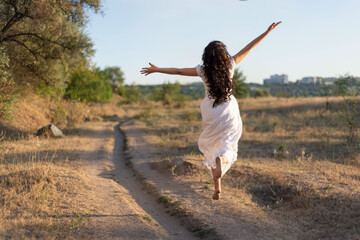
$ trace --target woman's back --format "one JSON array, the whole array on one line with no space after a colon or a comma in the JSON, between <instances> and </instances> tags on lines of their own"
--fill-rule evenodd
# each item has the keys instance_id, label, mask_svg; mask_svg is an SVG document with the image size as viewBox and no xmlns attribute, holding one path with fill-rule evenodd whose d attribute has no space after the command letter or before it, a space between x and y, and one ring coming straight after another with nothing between
<instances>
[{"instance_id":1,"label":"woman's back","mask_svg":"<svg viewBox=\"0 0 360 240\"><path fill-rule=\"evenodd\" d=\"M197 73L201 78L203 80L205 92L205 96L208 97L209 97L209 86L207 80L207 78L204 72L203 67L203 66L199 64L199 65L196 66L196 69ZM229 81L231 81L233 77L236 65L234 60L232 57L230 61L229 72L229 77L230 77Z\"/></svg>"}]
</instances>

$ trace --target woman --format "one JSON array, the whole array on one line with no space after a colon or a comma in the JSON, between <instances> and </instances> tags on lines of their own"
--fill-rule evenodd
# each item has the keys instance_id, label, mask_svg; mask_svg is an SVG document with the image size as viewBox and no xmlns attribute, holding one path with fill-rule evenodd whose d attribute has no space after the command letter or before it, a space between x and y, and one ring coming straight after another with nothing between
<instances>
[{"instance_id":1,"label":"woman","mask_svg":"<svg viewBox=\"0 0 360 240\"><path fill-rule=\"evenodd\" d=\"M202 58L203 64L193 68L160 68L150 63L150 67L146 67L142 68L141 73L147 75L153 73L157 73L174 74L186 76L200 76L204 82L205 94L206 95L201 104L202 123L203 131L199 138L198 143L199 149L205 155L204 165L210 169L215 185L215 189L212 198L218 201L221 191L221 178L227 172L230 167L237 159L238 144L242 131L242 123L237 101L233 95L234 85L232 79L235 67L241 60L281 22L270 24L267 30L251 42L234 56L232 56L228 53L225 45L219 41L210 42L204 50Z\"/></svg>"}]
</instances>

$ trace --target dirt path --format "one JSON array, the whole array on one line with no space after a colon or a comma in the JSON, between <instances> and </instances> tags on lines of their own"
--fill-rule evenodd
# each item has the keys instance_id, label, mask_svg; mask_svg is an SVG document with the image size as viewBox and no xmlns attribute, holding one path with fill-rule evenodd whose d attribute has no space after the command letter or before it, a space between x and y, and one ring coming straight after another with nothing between
<instances>
[{"instance_id":1,"label":"dirt path","mask_svg":"<svg viewBox=\"0 0 360 240\"><path fill-rule=\"evenodd\" d=\"M170 198L178 201L189 214L185 219L187 218L192 222L186 226L195 225L194 227L199 229L199 235L206 238L215 239L300 239L300 232L295 223L290 226L275 220L272 216L261 210L245 204L239 200L235 193L226 192L221 201L215 201L211 200L212 189L205 189L201 179L199 182L198 177L193 178L191 182L177 181L175 177L170 174L160 174L162 166L153 164L160 161L155 151L159 151L155 146L157 142L145 133L144 126L139 121L130 121L122 126L129 142L130 153L132 157L131 161L134 169L145 179L144 182L148 182L154 186L154 191L158 190ZM199 164L199 170L204 167ZM201 178L199 172L198 176Z\"/></svg>"},{"instance_id":2,"label":"dirt path","mask_svg":"<svg viewBox=\"0 0 360 240\"><path fill-rule=\"evenodd\" d=\"M155 201L153 197L146 193L141 185L133 175L132 170L126 167L123 151L124 138L122 134L118 129L119 124L112 122L86 123L86 127L92 131L88 136L93 138L91 146L92 151L82 156L83 158L82 162L88 176L93 180L96 196L91 196L92 205L94 207L84 227L83 226L78 235L85 239L196 239L193 235L174 218L168 215L163 208Z\"/></svg>"}]
</instances>

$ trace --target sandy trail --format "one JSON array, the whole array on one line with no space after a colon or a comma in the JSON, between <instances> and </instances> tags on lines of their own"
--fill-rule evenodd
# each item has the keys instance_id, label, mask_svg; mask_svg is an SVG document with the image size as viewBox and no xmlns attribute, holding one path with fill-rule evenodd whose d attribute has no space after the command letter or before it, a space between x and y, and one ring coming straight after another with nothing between
<instances>
[{"instance_id":1,"label":"sandy trail","mask_svg":"<svg viewBox=\"0 0 360 240\"><path fill-rule=\"evenodd\" d=\"M196 219L196 222L215 230L215 231L205 236L210 239L250 239L248 240L258 239L299 239L299 231L296 226L287 226L277 221L262 211L247 206L237 201L230 197L230 193L225 194L220 202L211 200L212 189L204 189L203 185L195 181L189 184L181 183L173 180L172 177L161 174L152 166L152 162L159 161L158 157L153 152L152 146L154 145L153 139L144 132L143 127L138 121L130 121L122 126L129 142L132 159L133 168L143 176L148 181L154 183L157 188L166 195L181 202L185 209L191 213L192 219ZM216 235L215 238L211 235Z\"/></svg>"},{"instance_id":2,"label":"sandy trail","mask_svg":"<svg viewBox=\"0 0 360 240\"><path fill-rule=\"evenodd\" d=\"M84 168L88 176L93 180L96 196L91 197L93 209L89 218L84 227L81 228L79 235L85 239L196 239L193 235L174 218L168 215L162 207L147 193L143 190L143 186L136 180L131 170L125 166L125 161L123 152L124 140L124 136L119 130L119 124L112 122L98 122L94 123L86 123L86 127L93 133L89 135L93 139L91 148L94 150L83 157Z\"/></svg>"}]
</instances>

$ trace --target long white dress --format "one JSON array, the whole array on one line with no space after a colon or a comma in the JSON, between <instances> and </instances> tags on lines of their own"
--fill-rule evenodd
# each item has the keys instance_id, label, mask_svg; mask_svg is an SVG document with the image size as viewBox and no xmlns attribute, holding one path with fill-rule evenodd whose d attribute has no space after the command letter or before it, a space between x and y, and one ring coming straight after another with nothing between
<instances>
[{"instance_id":1,"label":"long white dress","mask_svg":"<svg viewBox=\"0 0 360 240\"><path fill-rule=\"evenodd\" d=\"M220 104L213 108L214 100L208 97L208 87L206 83L207 80L201 65L196 66L197 72L204 82L205 93L205 97L200 105L202 118L202 125L203 131L198 140L198 145L200 150L205 156L204 164L209 170L216 167L216 157L224 154L229 162L222 165L222 174L224 175L229 169L233 163L237 160L238 142L242 133L242 122L238 105L236 98L232 94L228 101ZM231 79L233 76L236 64L234 60L232 59L229 69Z\"/></svg>"}]
</instances>

